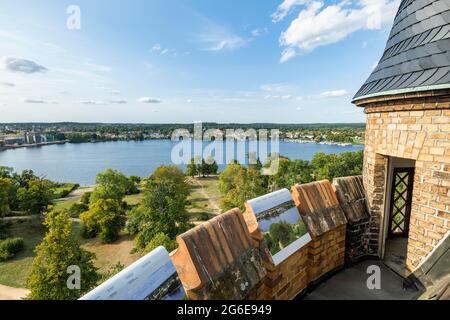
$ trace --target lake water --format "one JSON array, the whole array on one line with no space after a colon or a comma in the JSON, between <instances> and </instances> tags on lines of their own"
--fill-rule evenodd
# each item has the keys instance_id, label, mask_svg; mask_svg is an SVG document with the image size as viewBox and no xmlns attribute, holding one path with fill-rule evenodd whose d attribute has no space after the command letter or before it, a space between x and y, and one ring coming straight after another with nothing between
<instances>
[{"instance_id":1,"label":"lake water","mask_svg":"<svg viewBox=\"0 0 450 320\"><path fill-rule=\"evenodd\" d=\"M95 184L95 178L96 174L108 168L116 169L127 175L134 175L147 178L159 165L173 165L171 154L177 143L169 140L151 140L149 141L127 141L96 143L54 145L37 148L25 148L12 150L0 151L0 166L12 167L18 172L27 169L31 169L37 174L58 182L73 182L85 186ZM294 159L311 160L317 152L332 153L352 152L362 150L363 146L355 145L349 146L325 145L314 143L306 143L302 144L280 140L279 150L281 155ZM225 151L227 142L214 142L223 145ZM242 142L235 145L235 150L239 148L239 144L246 144ZM179 167L185 169L185 164ZM224 165L218 167L223 170Z\"/></svg>"}]
</instances>

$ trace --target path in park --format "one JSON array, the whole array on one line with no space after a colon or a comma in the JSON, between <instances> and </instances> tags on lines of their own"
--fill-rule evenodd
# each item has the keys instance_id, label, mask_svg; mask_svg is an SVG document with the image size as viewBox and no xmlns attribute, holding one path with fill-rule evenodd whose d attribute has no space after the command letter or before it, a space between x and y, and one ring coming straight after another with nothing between
<instances>
[{"instance_id":1,"label":"path in park","mask_svg":"<svg viewBox=\"0 0 450 320\"><path fill-rule=\"evenodd\" d=\"M204 186L198 179L194 179L195 182L200 186L202 195L206 198L204 199L208 199L208 201L213 210L216 215L220 214L221 210L218 203L216 199L211 196L206 190Z\"/></svg>"},{"instance_id":2,"label":"path in park","mask_svg":"<svg viewBox=\"0 0 450 320\"><path fill-rule=\"evenodd\" d=\"M28 295L29 291L29 290L21 288L15 288L2 285L0 285L0 300L20 300Z\"/></svg>"}]
</instances>

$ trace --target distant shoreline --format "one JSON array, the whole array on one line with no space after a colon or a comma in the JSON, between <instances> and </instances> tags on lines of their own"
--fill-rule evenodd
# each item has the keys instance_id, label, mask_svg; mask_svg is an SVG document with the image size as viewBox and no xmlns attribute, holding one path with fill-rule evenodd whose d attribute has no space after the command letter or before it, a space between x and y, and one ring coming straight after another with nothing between
<instances>
[{"instance_id":1,"label":"distant shoreline","mask_svg":"<svg viewBox=\"0 0 450 320\"><path fill-rule=\"evenodd\" d=\"M167 140L171 141L171 138L154 138L150 139L146 139L142 140L137 139L121 140L109 140L87 141L72 141L68 140L62 141L48 142L36 144L9 145L5 146L0 146L0 151L12 150L26 148L35 148L48 146L53 145L74 144L89 144L115 142L132 142L155 141L160 141ZM284 138L279 140L281 141L301 144L306 143L312 143L324 145L333 145L345 147L350 146L355 146L364 145L364 142L360 143L335 142L333 141L323 141L319 142L315 141ZM214 142L212 141L204 141L207 142ZM226 142L226 139L222 140ZM241 139L236 141L242 141ZM260 141L259 137L257 140Z\"/></svg>"},{"instance_id":2,"label":"distant shoreline","mask_svg":"<svg viewBox=\"0 0 450 320\"><path fill-rule=\"evenodd\" d=\"M70 141L66 140L64 141L44 142L43 143L31 144L11 145L7 145L0 147L0 151L9 150L19 149L24 148L35 148L52 145L60 145L68 143L70 143Z\"/></svg>"}]
</instances>

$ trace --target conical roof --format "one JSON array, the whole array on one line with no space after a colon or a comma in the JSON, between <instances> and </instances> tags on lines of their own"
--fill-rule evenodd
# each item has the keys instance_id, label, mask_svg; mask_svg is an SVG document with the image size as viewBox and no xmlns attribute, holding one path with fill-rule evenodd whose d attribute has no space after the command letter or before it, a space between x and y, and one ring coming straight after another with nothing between
<instances>
[{"instance_id":1,"label":"conical roof","mask_svg":"<svg viewBox=\"0 0 450 320\"><path fill-rule=\"evenodd\" d=\"M356 95L354 100L383 95L450 88L450 0L403 0L400 5L383 55L378 65Z\"/></svg>"}]
</instances>

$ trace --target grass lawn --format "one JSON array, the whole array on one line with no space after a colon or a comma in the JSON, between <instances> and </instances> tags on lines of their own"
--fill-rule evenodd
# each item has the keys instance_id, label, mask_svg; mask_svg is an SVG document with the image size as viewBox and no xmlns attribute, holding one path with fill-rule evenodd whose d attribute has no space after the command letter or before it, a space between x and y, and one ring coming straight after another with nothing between
<instances>
[{"instance_id":1,"label":"grass lawn","mask_svg":"<svg viewBox=\"0 0 450 320\"><path fill-rule=\"evenodd\" d=\"M12 237L20 237L24 238L25 244L25 250L18 254L12 259L5 262L0 262L0 284L7 286L19 288L25 288L26 284L26 280L31 269L32 262L35 255L34 252L35 247L41 242L44 235L44 229L40 224L39 218L35 217L20 223L16 221L8 229ZM99 268L99 272L106 272L120 261L123 265L127 266L140 258L140 254L129 254L134 247L134 241L130 236L123 234L118 241L113 244L103 244L97 239L83 239L80 235L80 222L73 222L74 235L83 248L96 254L95 265Z\"/></svg>"},{"instance_id":2,"label":"grass lawn","mask_svg":"<svg viewBox=\"0 0 450 320\"><path fill-rule=\"evenodd\" d=\"M221 197L218 187L219 182L218 177L209 177L200 179L196 178L191 178L189 181L192 187L191 193L188 198L189 204L187 208L188 212L191 213L192 217L191 219L193 222L206 221L215 216L221 213L219 206L220 201Z\"/></svg>"},{"instance_id":3,"label":"grass lawn","mask_svg":"<svg viewBox=\"0 0 450 320\"><path fill-rule=\"evenodd\" d=\"M42 226L38 217L34 217L31 219L27 219L22 222L16 221L8 229L12 237L20 237L24 238L25 245L25 249L13 258L5 262L0 262L0 284L13 287L21 288L25 288L26 279L29 273L34 256L34 249L41 241L44 234L44 229Z\"/></svg>"}]
</instances>

